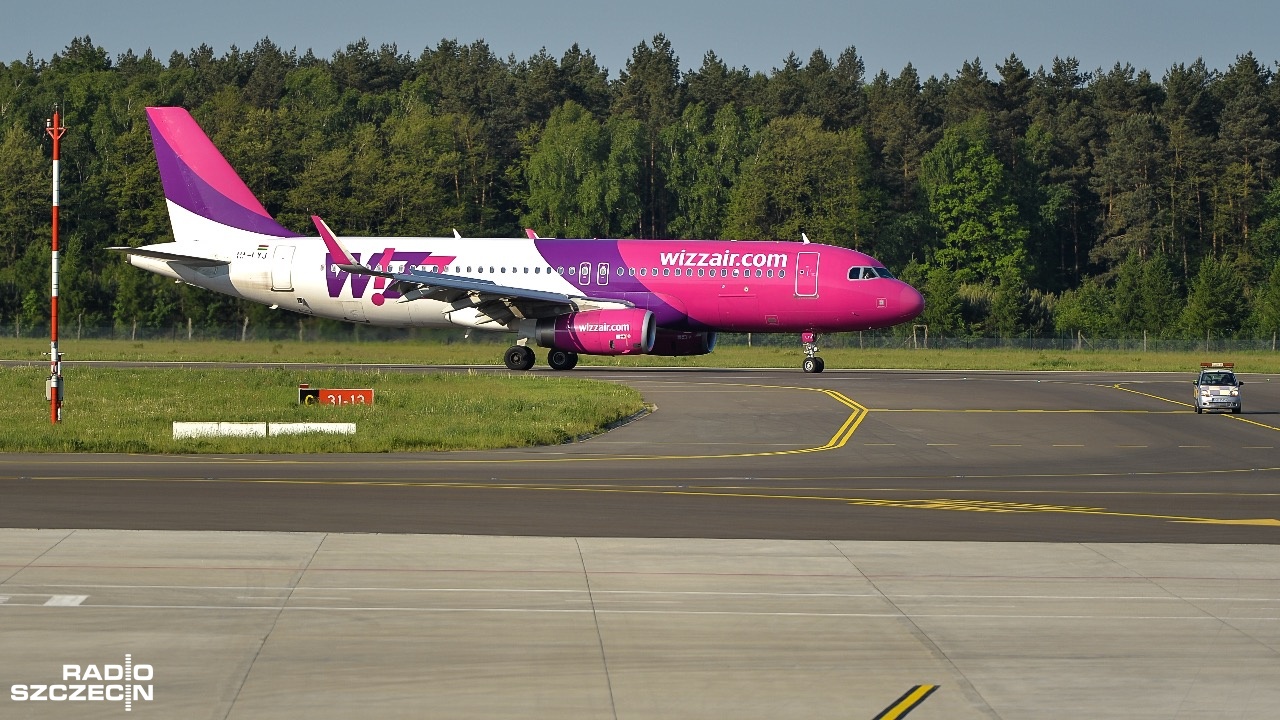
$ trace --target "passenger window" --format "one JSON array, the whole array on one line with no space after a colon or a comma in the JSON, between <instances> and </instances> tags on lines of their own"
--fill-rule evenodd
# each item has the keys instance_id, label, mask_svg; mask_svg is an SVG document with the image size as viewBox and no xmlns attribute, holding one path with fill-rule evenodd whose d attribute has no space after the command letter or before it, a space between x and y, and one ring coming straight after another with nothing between
<instances>
[{"instance_id":1,"label":"passenger window","mask_svg":"<svg viewBox=\"0 0 1280 720\"><path fill-rule=\"evenodd\" d=\"M669 276L670 274L670 269L668 268L664 268L663 271L663 276Z\"/></svg>"},{"instance_id":2,"label":"passenger window","mask_svg":"<svg viewBox=\"0 0 1280 720\"><path fill-rule=\"evenodd\" d=\"M785 270L781 268L778 272L778 277L781 278L785 278Z\"/></svg>"}]
</instances>

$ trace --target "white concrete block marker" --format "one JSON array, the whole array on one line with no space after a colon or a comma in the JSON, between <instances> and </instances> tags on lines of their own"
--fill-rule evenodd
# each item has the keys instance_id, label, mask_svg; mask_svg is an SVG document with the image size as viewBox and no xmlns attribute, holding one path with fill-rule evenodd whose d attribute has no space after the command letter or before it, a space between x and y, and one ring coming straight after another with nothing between
<instances>
[{"instance_id":1,"label":"white concrete block marker","mask_svg":"<svg viewBox=\"0 0 1280 720\"><path fill-rule=\"evenodd\" d=\"M265 437L267 433L267 424L263 422L254 423L234 422L173 422L173 439L228 436L237 437Z\"/></svg>"},{"instance_id":2,"label":"white concrete block marker","mask_svg":"<svg viewBox=\"0 0 1280 720\"><path fill-rule=\"evenodd\" d=\"M335 423L299 422L297 423L269 423L268 431L271 436L304 434L311 433L344 434L353 435L356 431L356 423Z\"/></svg>"},{"instance_id":3,"label":"white concrete block marker","mask_svg":"<svg viewBox=\"0 0 1280 720\"><path fill-rule=\"evenodd\" d=\"M173 422L173 439L212 437L260 437L317 433L340 434L355 434L357 426L353 423L323 423L207 422Z\"/></svg>"}]
</instances>

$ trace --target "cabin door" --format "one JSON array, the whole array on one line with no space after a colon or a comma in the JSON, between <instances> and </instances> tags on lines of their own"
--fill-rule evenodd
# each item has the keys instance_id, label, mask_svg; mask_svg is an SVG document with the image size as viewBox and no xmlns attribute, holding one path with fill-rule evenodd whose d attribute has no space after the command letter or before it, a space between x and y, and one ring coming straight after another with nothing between
<instances>
[{"instance_id":1,"label":"cabin door","mask_svg":"<svg viewBox=\"0 0 1280 720\"><path fill-rule=\"evenodd\" d=\"M272 291L292 291L293 287L291 275L295 246L287 245L275 246L271 269L271 277Z\"/></svg>"},{"instance_id":2,"label":"cabin door","mask_svg":"<svg viewBox=\"0 0 1280 720\"><path fill-rule=\"evenodd\" d=\"M818 297L818 269L820 254L816 252L799 252L797 259L795 295L799 297Z\"/></svg>"}]
</instances>

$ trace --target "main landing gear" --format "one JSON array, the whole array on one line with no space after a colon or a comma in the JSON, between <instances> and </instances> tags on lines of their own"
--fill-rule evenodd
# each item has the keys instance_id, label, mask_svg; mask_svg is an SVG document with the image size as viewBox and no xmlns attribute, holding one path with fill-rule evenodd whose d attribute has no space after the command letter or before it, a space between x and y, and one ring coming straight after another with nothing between
<instances>
[{"instance_id":1,"label":"main landing gear","mask_svg":"<svg viewBox=\"0 0 1280 720\"><path fill-rule=\"evenodd\" d=\"M506 366L510 369L516 371L526 371L532 368L535 363L535 356L533 350L524 345L514 345L507 349L504 355L504 361Z\"/></svg>"},{"instance_id":2,"label":"main landing gear","mask_svg":"<svg viewBox=\"0 0 1280 720\"><path fill-rule=\"evenodd\" d=\"M578 356L575 352L553 349L548 352L548 365L554 370L569 370L574 368L578 361Z\"/></svg>"},{"instance_id":3,"label":"main landing gear","mask_svg":"<svg viewBox=\"0 0 1280 720\"><path fill-rule=\"evenodd\" d=\"M536 361L534 351L526 346L520 345L514 345L507 349L504 355L504 364L512 371L526 371L534 367ZM553 349L548 354L548 363L552 370L569 370L574 368L578 361L578 356L575 352Z\"/></svg>"},{"instance_id":4,"label":"main landing gear","mask_svg":"<svg viewBox=\"0 0 1280 720\"><path fill-rule=\"evenodd\" d=\"M801 334L802 343L805 355L805 359L802 363L802 368L805 373L819 373L823 372L825 365L823 359L817 356L818 348L816 343L818 337L817 333L807 332Z\"/></svg>"}]
</instances>

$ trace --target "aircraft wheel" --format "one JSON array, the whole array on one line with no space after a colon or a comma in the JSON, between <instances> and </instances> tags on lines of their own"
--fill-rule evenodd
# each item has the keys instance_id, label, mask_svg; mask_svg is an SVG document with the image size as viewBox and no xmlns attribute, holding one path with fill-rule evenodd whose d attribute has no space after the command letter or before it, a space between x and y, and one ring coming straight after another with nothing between
<instances>
[{"instance_id":1,"label":"aircraft wheel","mask_svg":"<svg viewBox=\"0 0 1280 720\"><path fill-rule=\"evenodd\" d=\"M508 348L504 355L504 360L505 364L510 370L517 371L525 371L531 369L535 363L535 356L533 350L525 346L516 345Z\"/></svg>"},{"instance_id":2,"label":"aircraft wheel","mask_svg":"<svg viewBox=\"0 0 1280 720\"><path fill-rule=\"evenodd\" d=\"M821 373L824 367L822 360L820 358L812 357L807 357L802 364L802 368L805 373Z\"/></svg>"},{"instance_id":3,"label":"aircraft wheel","mask_svg":"<svg viewBox=\"0 0 1280 720\"><path fill-rule=\"evenodd\" d=\"M548 363L552 370L569 370L574 368L578 361L578 354L568 351L553 349L548 353Z\"/></svg>"},{"instance_id":4,"label":"aircraft wheel","mask_svg":"<svg viewBox=\"0 0 1280 720\"><path fill-rule=\"evenodd\" d=\"M816 368L814 372L819 373L823 372L825 368L825 364L824 360L820 357L815 357L814 359L816 362Z\"/></svg>"}]
</instances>

